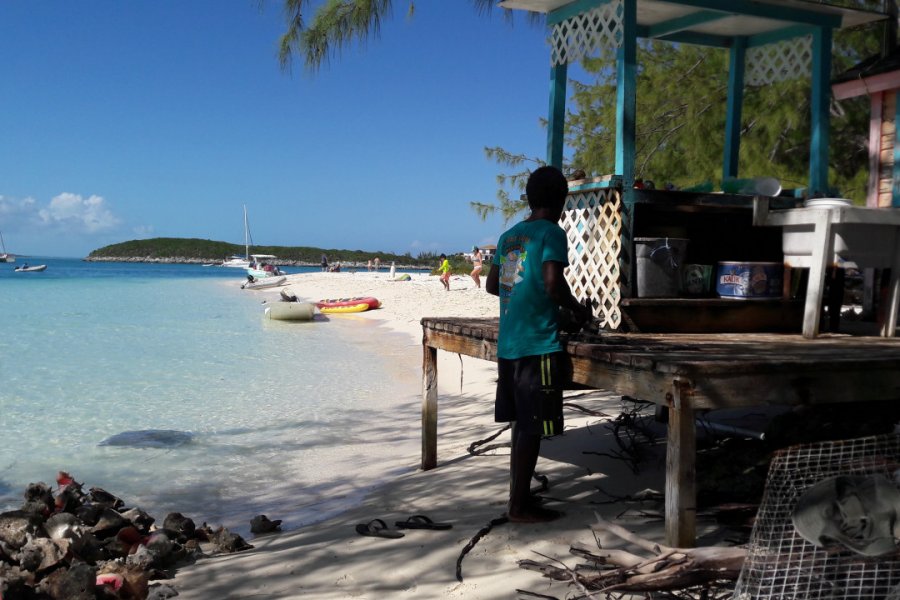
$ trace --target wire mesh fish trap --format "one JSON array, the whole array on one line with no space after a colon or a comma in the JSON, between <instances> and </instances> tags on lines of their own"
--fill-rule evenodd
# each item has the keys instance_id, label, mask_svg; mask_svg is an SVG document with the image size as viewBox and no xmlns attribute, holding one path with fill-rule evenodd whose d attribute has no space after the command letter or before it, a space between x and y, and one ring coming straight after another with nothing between
<instances>
[{"instance_id":1,"label":"wire mesh fish trap","mask_svg":"<svg viewBox=\"0 0 900 600\"><path fill-rule=\"evenodd\" d=\"M771 464L763 498L750 540L747 557L735 589L735 600L816 600L821 599L900 600L900 558L895 539L900 531L900 492L897 485L900 472L900 436L892 434L839 441L833 441L794 446L777 452Z\"/></svg>"}]
</instances>

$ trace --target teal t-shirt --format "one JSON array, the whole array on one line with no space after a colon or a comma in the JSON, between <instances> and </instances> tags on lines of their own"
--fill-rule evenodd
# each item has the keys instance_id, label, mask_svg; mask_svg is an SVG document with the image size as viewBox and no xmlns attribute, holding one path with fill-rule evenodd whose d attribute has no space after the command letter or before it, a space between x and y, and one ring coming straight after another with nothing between
<instances>
[{"instance_id":1,"label":"teal t-shirt","mask_svg":"<svg viewBox=\"0 0 900 600\"><path fill-rule=\"evenodd\" d=\"M493 263L500 271L500 320L498 346L498 358L513 359L562 351L562 346L558 334L559 306L546 294L541 267L546 260L568 264L565 232L556 223L541 219L521 222L504 233L499 240Z\"/></svg>"}]
</instances>

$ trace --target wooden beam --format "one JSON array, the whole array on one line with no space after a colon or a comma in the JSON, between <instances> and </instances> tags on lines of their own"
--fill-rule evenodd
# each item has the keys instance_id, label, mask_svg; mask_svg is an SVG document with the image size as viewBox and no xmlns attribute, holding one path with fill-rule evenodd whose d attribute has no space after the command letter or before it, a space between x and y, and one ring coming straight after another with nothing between
<instances>
[{"instance_id":1,"label":"wooden beam","mask_svg":"<svg viewBox=\"0 0 900 600\"><path fill-rule=\"evenodd\" d=\"M816 29L813 35L812 51L813 55L811 95L811 132L810 155L810 174L809 189L810 195L817 193L828 194L829 136L830 138L829 125L831 56L832 48L832 29L823 27Z\"/></svg>"},{"instance_id":2,"label":"wooden beam","mask_svg":"<svg viewBox=\"0 0 900 600\"><path fill-rule=\"evenodd\" d=\"M691 397L691 386L687 382L676 380L668 397L669 417L666 462L665 511L666 544L672 547L692 547L696 542L696 442L695 413Z\"/></svg>"},{"instance_id":3,"label":"wooden beam","mask_svg":"<svg viewBox=\"0 0 900 600\"><path fill-rule=\"evenodd\" d=\"M546 18L546 22L549 27L585 12L609 3L612 0L576 0L548 13Z\"/></svg>"},{"instance_id":4,"label":"wooden beam","mask_svg":"<svg viewBox=\"0 0 900 600\"><path fill-rule=\"evenodd\" d=\"M636 8L637 0L623 0L623 13L622 17L623 33L622 45L617 49L616 65L617 71L617 88L615 174L622 176L624 190L633 188L634 177L636 122L636 81L637 25Z\"/></svg>"},{"instance_id":5,"label":"wooden beam","mask_svg":"<svg viewBox=\"0 0 900 600\"><path fill-rule=\"evenodd\" d=\"M564 129L566 102L567 72L567 63L551 66L547 148L547 163L560 169L563 165L564 145Z\"/></svg>"},{"instance_id":6,"label":"wooden beam","mask_svg":"<svg viewBox=\"0 0 900 600\"><path fill-rule=\"evenodd\" d=\"M736 37L730 52L730 60L724 149L723 166L723 181L729 178L734 178L738 177L740 143L742 120L746 37Z\"/></svg>"},{"instance_id":7,"label":"wooden beam","mask_svg":"<svg viewBox=\"0 0 900 600\"><path fill-rule=\"evenodd\" d=\"M884 92L872 93L871 100L869 142L869 173L866 202L866 206L872 208L878 208L880 157L881 132L883 117L883 110Z\"/></svg>"},{"instance_id":8,"label":"wooden beam","mask_svg":"<svg viewBox=\"0 0 900 600\"><path fill-rule=\"evenodd\" d=\"M876 93L881 92L900 89L900 69L889 72L835 84L832 89L835 99L840 100L865 95L872 95Z\"/></svg>"},{"instance_id":9,"label":"wooden beam","mask_svg":"<svg viewBox=\"0 0 900 600\"><path fill-rule=\"evenodd\" d=\"M900 97L897 96L897 90L893 91L895 104L894 125L894 139L893 156L891 207L896 208L900 207L900 142L897 135L897 125L900 121Z\"/></svg>"},{"instance_id":10,"label":"wooden beam","mask_svg":"<svg viewBox=\"0 0 900 600\"><path fill-rule=\"evenodd\" d=\"M732 38L724 36L686 31L682 32L664 35L657 38L661 41L666 41L674 43L678 43L720 48L729 48L732 44ZM650 37L641 33L644 29L639 27L639 33L640 37Z\"/></svg>"},{"instance_id":11,"label":"wooden beam","mask_svg":"<svg viewBox=\"0 0 900 600\"><path fill-rule=\"evenodd\" d=\"M663 2L721 12L732 15L745 15L811 25L822 27L839 28L842 22L842 16L811 11L796 8L757 3L752 0L729 0L726 4L719 0L660 0Z\"/></svg>"},{"instance_id":12,"label":"wooden beam","mask_svg":"<svg viewBox=\"0 0 900 600\"><path fill-rule=\"evenodd\" d=\"M715 11L705 11L701 10L681 17L658 23L647 28L645 37L651 38L655 38L688 30L695 26L714 21L727 17L727 13Z\"/></svg>"},{"instance_id":13,"label":"wooden beam","mask_svg":"<svg viewBox=\"0 0 900 600\"><path fill-rule=\"evenodd\" d=\"M758 47L795 38L814 34L814 27L804 25L802 26L792 26L776 30L747 37L747 48L751 48Z\"/></svg>"},{"instance_id":14,"label":"wooden beam","mask_svg":"<svg viewBox=\"0 0 900 600\"><path fill-rule=\"evenodd\" d=\"M422 445L421 466L422 470L429 470L437 466L437 421L438 399L437 356L437 348L423 344L423 390L422 413Z\"/></svg>"}]
</instances>

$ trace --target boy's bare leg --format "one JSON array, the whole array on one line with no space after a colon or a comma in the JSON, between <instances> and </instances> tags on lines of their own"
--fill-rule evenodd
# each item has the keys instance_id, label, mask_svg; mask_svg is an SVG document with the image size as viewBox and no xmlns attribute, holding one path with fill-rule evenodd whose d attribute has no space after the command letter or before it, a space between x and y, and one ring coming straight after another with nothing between
<instances>
[{"instance_id":1,"label":"boy's bare leg","mask_svg":"<svg viewBox=\"0 0 900 600\"><path fill-rule=\"evenodd\" d=\"M541 507L534 502L530 493L530 488L540 450L541 438L540 434L530 434L520 429L517 424L513 424L512 435L512 444L510 460L510 497L507 515L510 521L515 522L534 523L551 521L561 516L559 512Z\"/></svg>"}]
</instances>

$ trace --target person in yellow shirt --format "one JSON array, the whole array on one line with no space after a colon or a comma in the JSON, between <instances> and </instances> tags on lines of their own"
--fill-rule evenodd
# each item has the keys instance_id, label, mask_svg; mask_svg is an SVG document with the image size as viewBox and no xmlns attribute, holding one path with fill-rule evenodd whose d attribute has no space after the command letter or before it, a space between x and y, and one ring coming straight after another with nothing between
<instances>
[{"instance_id":1,"label":"person in yellow shirt","mask_svg":"<svg viewBox=\"0 0 900 600\"><path fill-rule=\"evenodd\" d=\"M444 286L446 291L449 291L450 287L449 285L450 275L451 268L448 260L445 254L441 254L440 257L441 263L439 267L439 271L441 272L440 281Z\"/></svg>"}]
</instances>

